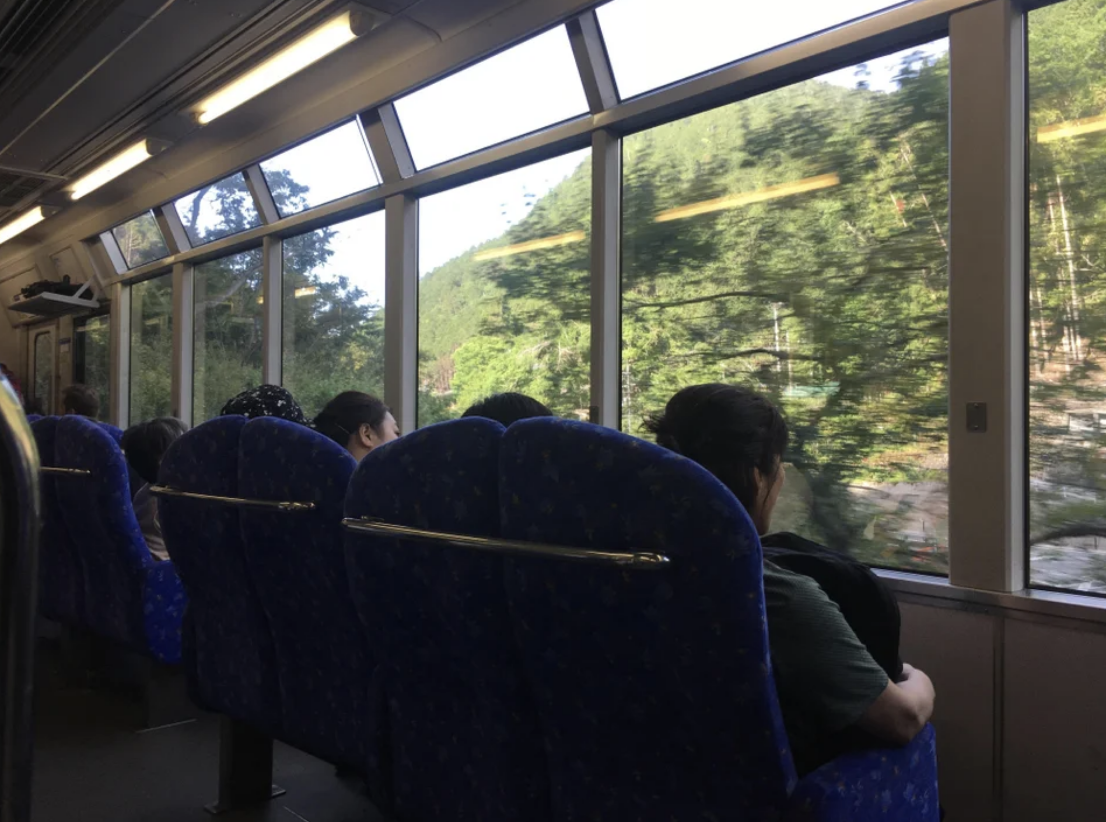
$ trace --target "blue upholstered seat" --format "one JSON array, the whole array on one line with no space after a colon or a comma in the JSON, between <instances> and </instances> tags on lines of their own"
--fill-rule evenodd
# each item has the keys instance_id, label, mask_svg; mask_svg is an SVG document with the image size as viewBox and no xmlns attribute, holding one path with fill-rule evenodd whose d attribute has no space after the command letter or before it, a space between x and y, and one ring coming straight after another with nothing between
<instances>
[{"instance_id":1,"label":"blue upholstered seat","mask_svg":"<svg viewBox=\"0 0 1106 822\"><path fill-rule=\"evenodd\" d=\"M280 736L281 712L273 644L268 622L246 569L239 508L211 502L162 496L158 503L164 540L190 598L184 629L184 660L192 697L200 706L239 719L274 736ZM226 497L238 497L239 444L246 417L229 416L213 419L186 433L171 446L161 463L159 483L181 490Z\"/></svg>"},{"instance_id":2,"label":"blue upholstered seat","mask_svg":"<svg viewBox=\"0 0 1106 822\"><path fill-rule=\"evenodd\" d=\"M32 424L42 419L43 419L43 415L37 414L31 413L33 414L27 414L26 416L28 423Z\"/></svg>"},{"instance_id":3,"label":"blue upholstered seat","mask_svg":"<svg viewBox=\"0 0 1106 822\"><path fill-rule=\"evenodd\" d=\"M317 756L370 775L371 782L380 769L379 740L370 703L372 664L364 633L352 601L344 555L342 520L346 491L357 462L343 447L301 425L277 418L258 418L245 425L240 443L239 494L250 499L314 502L315 510L291 513L261 509L244 509L241 514L247 566L272 632L282 700L284 739Z\"/></svg>"},{"instance_id":4,"label":"blue upholstered seat","mask_svg":"<svg viewBox=\"0 0 1106 822\"><path fill-rule=\"evenodd\" d=\"M501 557L447 546L350 534L345 542L354 600L379 664L377 678L387 698L395 817L420 822L475 820L482 822L539 822L550 817L544 761L535 712L517 659L506 602ZM378 518L393 524L488 536L498 532L497 473L502 427L490 421L472 418L429 426L368 454L353 476L346 505L347 516Z\"/></svg>"},{"instance_id":5,"label":"blue upholstered seat","mask_svg":"<svg viewBox=\"0 0 1106 822\"><path fill-rule=\"evenodd\" d=\"M149 554L131 503L126 461L115 440L99 425L81 417L69 416L57 420L55 444L56 466L89 471L91 476L57 478L54 485L70 537L81 555L84 578L84 624L93 632L168 663L180 662L180 629L186 599L172 562L158 563Z\"/></svg>"},{"instance_id":6,"label":"blue upholstered seat","mask_svg":"<svg viewBox=\"0 0 1106 822\"><path fill-rule=\"evenodd\" d=\"M567 421L535 418L512 425L503 440L501 482L502 536L565 545L665 553L673 562L665 571L633 571L532 557L507 559L506 579L509 600L528 678L535 688L548 754L553 806L557 820L634 820L711 819L776 820L785 812L794 819L935 821L937 812L935 757L931 729L901 751L874 751L839 760L797 783L770 668L762 583L762 555L755 528L734 496L700 466L658 447L603 428Z\"/></svg>"},{"instance_id":7,"label":"blue upholstered seat","mask_svg":"<svg viewBox=\"0 0 1106 822\"><path fill-rule=\"evenodd\" d=\"M73 625L80 625L84 618L84 573L80 555L68 531L57 496L56 478L44 473L41 477L42 519L39 558L39 610L46 617ZM55 440L58 417L39 417L31 426L43 467L55 467Z\"/></svg>"}]
</instances>

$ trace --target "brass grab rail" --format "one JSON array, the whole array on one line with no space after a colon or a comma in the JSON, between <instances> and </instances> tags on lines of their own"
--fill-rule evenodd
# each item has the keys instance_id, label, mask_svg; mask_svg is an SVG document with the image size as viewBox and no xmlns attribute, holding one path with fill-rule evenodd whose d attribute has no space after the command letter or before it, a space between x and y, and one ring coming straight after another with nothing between
<instances>
[{"instance_id":1,"label":"brass grab rail","mask_svg":"<svg viewBox=\"0 0 1106 822\"><path fill-rule=\"evenodd\" d=\"M343 526L351 531L379 536L410 539L445 544L487 552L536 556L642 570L660 570L670 565L671 561L666 555L652 552L618 552L523 541L433 531L386 523L374 520L348 518L343 521Z\"/></svg>"},{"instance_id":2,"label":"brass grab rail","mask_svg":"<svg viewBox=\"0 0 1106 822\"><path fill-rule=\"evenodd\" d=\"M317 505L313 502L279 501L243 498L204 494L196 492L185 491L162 485L155 485L150 487L150 493L159 496L192 499L219 503L236 507L265 509L280 511L286 513L296 513L314 510Z\"/></svg>"},{"instance_id":3,"label":"brass grab rail","mask_svg":"<svg viewBox=\"0 0 1106 822\"><path fill-rule=\"evenodd\" d=\"M92 472L87 469L68 468L60 467L44 466L39 469L42 474L61 476L77 476L88 477L92 476Z\"/></svg>"}]
</instances>

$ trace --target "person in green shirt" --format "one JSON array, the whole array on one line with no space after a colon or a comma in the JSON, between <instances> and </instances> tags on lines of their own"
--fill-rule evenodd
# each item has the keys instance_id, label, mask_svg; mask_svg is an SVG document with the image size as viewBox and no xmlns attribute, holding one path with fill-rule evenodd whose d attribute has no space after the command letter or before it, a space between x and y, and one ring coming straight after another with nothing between
<instances>
[{"instance_id":1,"label":"person in green shirt","mask_svg":"<svg viewBox=\"0 0 1106 822\"><path fill-rule=\"evenodd\" d=\"M905 745L921 731L933 713L935 693L929 676L907 664L898 682L893 682L850 627L838 606L811 577L794 573L765 560L763 579L771 659L781 710L798 772L803 775L857 746ZM648 425L658 444L694 460L716 476L741 502L761 536L767 533L784 481L783 457L788 441L787 424L779 410L759 393L737 386L709 384L682 389Z\"/></svg>"}]
</instances>

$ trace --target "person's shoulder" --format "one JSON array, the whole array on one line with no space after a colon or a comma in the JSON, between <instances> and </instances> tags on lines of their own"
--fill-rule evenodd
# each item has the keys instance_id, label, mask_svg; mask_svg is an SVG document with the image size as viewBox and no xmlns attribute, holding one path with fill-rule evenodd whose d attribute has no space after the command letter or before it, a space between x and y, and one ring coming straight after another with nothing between
<instances>
[{"instance_id":1,"label":"person's shoulder","mask_svg":"<svg viewBox=\"0 0 1106 822\"><path fill-rule=\"evenodd\" d=\"M766 598L774 596L790 599L819 600L827 600L826 594L817 582L810 576L787 569L769 560L764 560L763 565L764 586Z\"/></svg>"}]
</instances>

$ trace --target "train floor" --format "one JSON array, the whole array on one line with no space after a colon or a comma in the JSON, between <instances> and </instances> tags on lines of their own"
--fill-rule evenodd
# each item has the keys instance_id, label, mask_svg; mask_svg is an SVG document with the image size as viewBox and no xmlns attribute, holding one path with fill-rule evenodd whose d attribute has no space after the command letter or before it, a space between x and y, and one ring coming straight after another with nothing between
<instances>
[{"instance_id":1,"label":"train floor","mask_svg":"<svg viewBox=\"0 0 1106 822\"><path fill-rule=\"evenodd\" d=\"M32 822L255 822L383 822L356 780L339 778L333 766L277 742L274 753L274 782L288 791L264 805L211 816L202 807L216 798L219 761L219 717L198 712L196 720L142 731L142 707L135 698L110 687L90 685L61 675L61 658L58 648L40 644L36 666L35 731Z\"/></svg>"}]
</instances>

